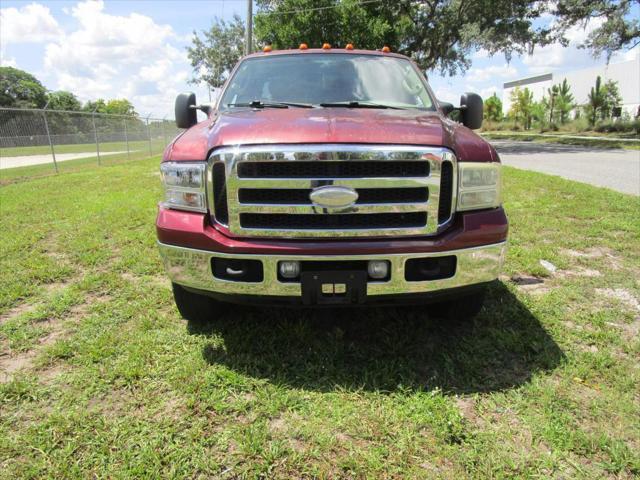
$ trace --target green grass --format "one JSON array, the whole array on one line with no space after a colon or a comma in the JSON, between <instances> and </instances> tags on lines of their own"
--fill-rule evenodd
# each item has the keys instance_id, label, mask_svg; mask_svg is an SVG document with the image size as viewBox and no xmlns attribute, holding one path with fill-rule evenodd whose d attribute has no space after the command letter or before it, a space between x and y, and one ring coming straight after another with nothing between
<instances>
[{"instance_id":1,"label":"green grass","mask_svg":"<svg viewBox=\"0 0 640 480\"><path fill-rule=\"evenodd\" d=\"M510 246L505 275L491 287L485 309L475 321L451 326L429 316L422 307L311 312L237 307L206 325L186 323L178 315L155 248L154 218L160 193L157 158L10 184L0 188L0 455L0 478L257 478L531 478L632 478L640 475L640 341L640 312L632 301L640 298L640 229L637 198L548 176L505 168L505 200L511 224ZM559 270L552 275L539 265L540 258L554 263Z\"/></svg>"},{"instance_id":2,"label":"green grass","mask_svg":"<svg viewBox=\"0 0 640 480\"><path fill-rule=\"evenodd\" d=\"M616 141L612 139L607 139L607 135L595 135L575 134L578 136L593 136L593 138L564 138L559 134L546 134L524 133L485 131L480 134L488 140L504 140L527 141L532 142L583 146L592 148L613 149L640 150L640 140L634 141Z\"/></svg>"},{"instance_id":3,"label":"green grass","mask_svg":"<svg viewBox=\"0 0 640 480\"><path fill-rule=\"evenodd\" d=\"M0 148L0 157L24 156L41 155L50 155L51 149L49 145L43 145L39 146L28 146L20 147ZM57 154L72 153L83 153L88 152L95 153L96 149L95 143L88 143L86 144L78 144L54 145L54 149ZM100 152L109 152L126 150L126 141L118 142L100 142ZM129 147L133 152L138 150L148 152L149 144L147 140L141 141L129 141ZM152 147L160 144L163 146L167 143L162 139L152 139Z\"/></svg>"}]
</instances>

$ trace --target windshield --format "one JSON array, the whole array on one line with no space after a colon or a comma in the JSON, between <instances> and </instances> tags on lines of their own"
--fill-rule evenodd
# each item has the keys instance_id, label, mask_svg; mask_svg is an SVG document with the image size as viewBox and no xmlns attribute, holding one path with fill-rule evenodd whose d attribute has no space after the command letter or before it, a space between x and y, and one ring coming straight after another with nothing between
<instances>
[{"instance_id":1,"label":"windshield","mask_svg":"<svg viewBox=\"0 0 640 480\"><path fill-rule=\"evenodd\" d=\"M221 111L240 106L246 106L252 102L281 102L319 105L332 103L353 102L384 105L399 108L433 109L433 104L425 85L412 63L406 59L374 55L342 54L295 54L252 58L242 61L225 91L219 105Z\"/></svg>"}]
</instances>

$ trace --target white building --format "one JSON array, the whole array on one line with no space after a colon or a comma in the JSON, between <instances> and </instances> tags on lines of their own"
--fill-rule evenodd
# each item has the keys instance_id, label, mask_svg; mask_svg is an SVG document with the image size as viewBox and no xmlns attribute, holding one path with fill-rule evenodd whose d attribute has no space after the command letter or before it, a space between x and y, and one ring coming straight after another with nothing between
<instances>
[{"instance_id":1,"label":"white building","mask_svg":"<svg viewBox=\"0 0 640 480\"><path fill-rule=\"evenodd\" d=\"M511 108L510 96L512 91L517 87L521 89L527 88L533 92L534 101L540 101L544 96L548 96L548 90L552 85L561 83L566 77L577 105L583 105L588 103L588 95L591 89L595 85L596 79L599 75L603 84L608 80L617 81L622 99L622 110L628 112L633 117L637 114L640 103L640 55L636 55L635 59L619 63L591 67L574 71L547 73L503 83L503 114L507 114Z\"/></svg>"}]
</instances>

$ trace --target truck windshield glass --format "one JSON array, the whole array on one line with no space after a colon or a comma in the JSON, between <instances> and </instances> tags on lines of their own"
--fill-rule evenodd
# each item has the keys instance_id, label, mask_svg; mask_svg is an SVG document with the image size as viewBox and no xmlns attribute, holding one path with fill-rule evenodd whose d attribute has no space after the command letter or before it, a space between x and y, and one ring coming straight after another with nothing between
<instances>
[{"instance_id":1,"label":"truck windshield glass","mask_svg":"<svg viewBox=\"0 0 640 480\"><path fill-rule=\"evenodd\" d=\"M412 63L402 58L351 54L297 54L251 58L242 62L225 91L219 105L220 111L255 102L281 102L320 105L324 104L345 103L355 108L366 103L399 108L433 109L433 103L423 82Z\"/></svg>"}]
</instances>

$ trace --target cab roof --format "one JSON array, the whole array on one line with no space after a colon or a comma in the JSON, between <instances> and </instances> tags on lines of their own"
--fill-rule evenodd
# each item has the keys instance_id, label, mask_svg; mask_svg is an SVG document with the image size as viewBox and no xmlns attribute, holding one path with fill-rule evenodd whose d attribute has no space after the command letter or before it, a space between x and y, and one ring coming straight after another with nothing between
<instances>
[{"instance_id":1,"label":"cab roof","mask_svg":"<svg viewBox=\"0 0 640 480\"><path fill-rule=\"evenodd\" d=\"M380 56L393 57L411 60L410 58L404 55L392 52L383 52L379 50L352 49L340 48L332 48L327 49L319 48L309 48L305 49L295 48L283 50L274 50L267 52L262 51L253 53L243 57L241 59L249 58L275 56L298 54L302 55L317 54L344 54L365 55Z\"/></svg>"}]
</instances>

